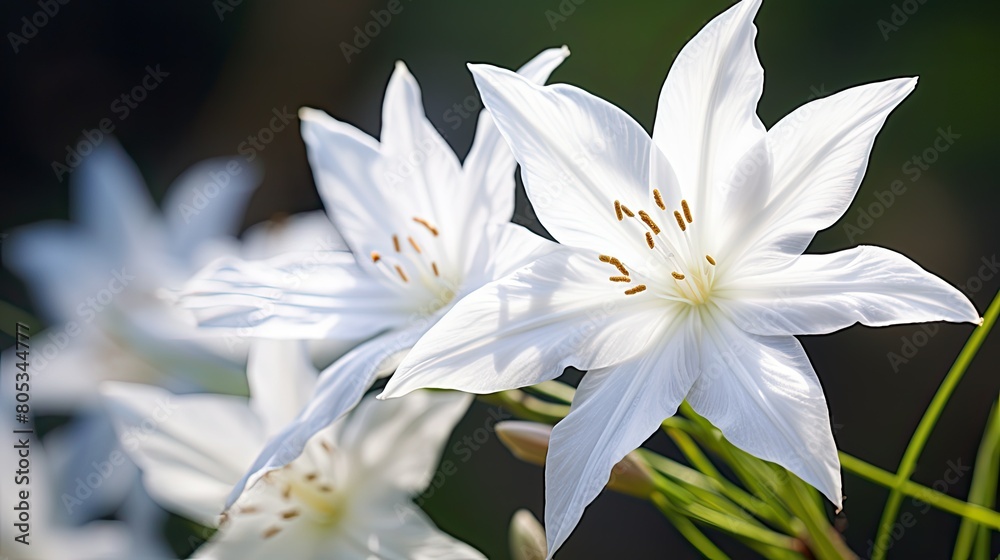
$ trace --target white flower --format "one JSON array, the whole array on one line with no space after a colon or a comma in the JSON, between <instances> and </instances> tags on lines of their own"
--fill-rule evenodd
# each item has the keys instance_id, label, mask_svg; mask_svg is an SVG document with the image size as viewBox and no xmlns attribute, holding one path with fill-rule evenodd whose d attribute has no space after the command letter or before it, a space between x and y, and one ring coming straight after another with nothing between
<instances>
[{"instance_id":1,"label":"white flower","mask_svg":"<svg viewBox=\"0 0 1000 560\"><path fill-rule=\"evenodd\" d=\"M390 405L368 398L342 420L316 434L299 457L280 470L272 471L220 516L227 495L265 443L305 405L315 385L317 373L299 342L263 341L252 347L247 375L251 388L250 400L224 395L206 394L174 395L158 387L110 382L103 387L122 442L142 469L146 488L163 505L219 531L196 553L196 557L220 559L326 558L366 560L373 557L391 559L482 559L477 551L437 530L410 498L429 484L449 435L472 401L470 396L452 392L420 392Z\"/></svg>"},{"instance_id":2,"label":"white flower","mask_svg":"<svg viewBox=\"0 0 1000 560\"><path fill-rule=\"evenodd\" d=\"M236 246L231 234L241 223L245 203L256 186L259 174L253 169L226 158L203 161L180 176L165 195L162 213L157 209L136 166L113 138L107 140L84 160L71 179L71 212L76 224L41 223L18 230L4 243L4 262L24 278L49 328L48 333L33 333L33 386L39 407L60 412L96 402L99 381L124 380L162 383L177 386L241 390L246 349L234 354L202 339L183 312L158 297L163 290L179 289L201 266Z\"/></svg>"},{"instance_id":3,"label":"white flower","mask_svg":"<svg viewBox=\"0 0 1000 560\"><path fill-rule=\"evenodd\" d=\"M354 406L377 374L391 372L400 357L460 297L559 246L509 222L514 210L514 158L487 113L480 116L472 148L463 165L424 114L418 83L400 61L390 79L384 100L380 141L315 109L301 109L303 134L317 186L332 221L346 243L349 252L308 247L261 264L224 259L209 267L188 285L183 303L197 314L201 325L267 338L363 340L378 335L354 349L322 373L314 399L284 432L273 440L234 491L232 498L267 469L279 467L297 454L312 435ZM526 79L541 83L569 54L567 48L545 50L519 70ZM284 458L275 455L281 447Z\"/></svg>"},{"instance_id":4,"label":"white flower","mask_svg":"<svg viewBox=\"0 0 1000 560\"><path fill-rule=\"evenodd\" d=\"M471 67L485 103L520 163L527 192L544 227L569 249L550 254L464 298L408 353L383 394L395 397L425 386L486 393L534 384L560 375L567 365L587 370L569 414L553 430L546 470L546 526L550 556L564 542L621 457L641 444L684 400L715 424L733 444L757 456L782 465L822 491L836 506L842 504L839 464L822 387L795 335L830 333L858 322L870 326L929 321L980 322L979 315L964 295L899 254L870 245L827 255L802 255L816 231L829 227L846 211L859 186L876 133L891 110L913 89L916 79L899 79L857 87L805 105L766 131L755 113L764 77L754 49L756 1L744 0L709 23L680 53L663 86L652 137L622 110L577 88L564 85L540 87L504 70L485 66Z\"/></svg>"}]
</instances>

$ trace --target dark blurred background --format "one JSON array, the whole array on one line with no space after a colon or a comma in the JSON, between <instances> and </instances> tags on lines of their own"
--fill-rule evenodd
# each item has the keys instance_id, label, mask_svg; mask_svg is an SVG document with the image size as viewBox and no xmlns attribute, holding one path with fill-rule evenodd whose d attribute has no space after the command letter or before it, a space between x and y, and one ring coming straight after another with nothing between
<instances>
[{"instance_id":1,"label":"dark blurred background","mask_svg":"<svg viewBox=\"0 0 1000 560\"><path fill-rule=\"evenodd\" d=\"M396 60L404 59L422 86L427 115L461 156L468 152L476 118L456 118L456 106L481 107L464 63L476 60L514 68L544 48L567 44L573 53L552 79L578 85L617 104L650 128L660 86L679 48L730 1L713 0L654 2L591 0L484 2L399 0L400 12L358 36L390 2L243 2L239 0L148 2L70 0L29 38L22 21L42 9L36 1L3 2L3 79L0 85L0 182L4 186L0 232L40 219L68 218L68 180L58 180L52 167L86 130L111 117L117 137L141 167L157 199L180 172L202 158L237 154L242 143L268 125L274 110L294 113L302 104L320 108L377 136L382 92ZM919 87L889 119L876 144L866 179L848 215L814 241L811 252L828 252L862 243L883 245L904 253L964 290L982 313L1000 284L1000 273L989 267L998 253L996 146L1000 4L986 1L902 0L766 1L757 19L759 54L767 76L759 113L768 127L803 102L858 84L899 76L920 75ZM914 336L921 327L852 328L832 336L805 338L804 343L825 386L841 449L893 471L922 412L973 327L942 324L933 337ZM460 467L424 504L440 526L496 558L506 558L506 526L515 508L527 507L542 516L542 469L518 463L492 438L465 463L455 449L448 454ZM688 558L696 554L649 504L607 493L590 507L560 558ZM951 464L972 464L989 409L998 392L996 362L1000 349L995 333L983 348L946 409L913 476L927 486L943 479ZM289 125L255 153L266 175L252 202L245 226L278 214L320 208L297 128ZM903 504L918 520L893 546L892 558L942 558L950 556L959 520L931 509L926 515L908 499ZM848 544L866 558L887 492L847 473L845 483ZM141 82L150 66L169 75L125 116L115 100ZM33 308L26 287L4 270L0 283L3 300L30 312ZM456 431L456 443L490 421L489 408L478 404ZM926 343L908 362L890 361L890 353L901 355L906 340ZM538 227L521 194L516 221ZM947 486L947 494L964 498L972 476ZM942 129L955 135L946 152L932 148ZM884 194L898 178L907 190L891 200ZM750 555L720 536L723 546L737 557ZM657 439L652 445L671 452L669 445Z\"/></svg>"}]
</instances>

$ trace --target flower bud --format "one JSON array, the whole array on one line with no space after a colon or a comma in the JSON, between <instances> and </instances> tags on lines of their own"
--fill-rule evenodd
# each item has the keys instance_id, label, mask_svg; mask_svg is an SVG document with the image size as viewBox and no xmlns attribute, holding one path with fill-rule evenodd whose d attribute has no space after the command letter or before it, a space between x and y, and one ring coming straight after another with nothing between
<instances>
[{"instance_id":1,"label":"flower bud","mask_svg":"<svg viewBox=\"0 0 1000 560\"><path fill-rule=\"evenodd\" d=\"M522 509L515 512L511 520L509 531L509 543L512 560L545 560L547 553L547 548L544 528L528 510Z\"/></svg>"},{"instance_id":2,"label":"flower bud","mask_svg":"<svg viewBox=\"0 0 1000 560\"><path fill-rule=\"evenodd\" d=\"M526 462L537 465L544 465L552 427L544 424L525 421L506 421L496 424L495 429L500 441L518 458ZM646 498L654 489L652 474L648 465L636 452L630 452L612 470L607 487L615 491L640 498Z\"/></svg>"}]
</instances>

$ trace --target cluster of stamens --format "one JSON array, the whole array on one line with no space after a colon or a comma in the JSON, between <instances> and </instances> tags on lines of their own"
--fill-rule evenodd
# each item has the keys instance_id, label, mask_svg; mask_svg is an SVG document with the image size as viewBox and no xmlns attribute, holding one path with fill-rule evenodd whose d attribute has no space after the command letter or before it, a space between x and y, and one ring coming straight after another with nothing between
<instances>
[{"instance_id":1,"label":"cluster of stamens","mask_svg":"<svg viewBox=\"0 0 1000 560\"><path fill-rule=\"evenodd\" d=\"M399 235L395 233L392 236L392 244L394 252L398 255L403 255L405 250L411 249L416 254L416 258L411 257L407 259L419 269L417 272L428 272L435 277L440 277L441 273L438 263L433 260L428 260L422 247L412 235L408 235L404 238L409 248L404 246L403 241ZM410 275L403 263L397 260L390 266L383 255L377 251L371 251L370 258L374 264L382 263L390 275L396 277L403 283L409 283L411 279ZM433 225L428 220L418 217L413 217L412 221L425 229L435 238L439 236L439 229Z\"/></svg>"},{"instance_id":2,"label":"cluster of stamens","mask_svg":"<svg viewBox=\"0 0 1000 560\"><path fill-rule=\"evenodd\" d=\"M301 505L312 506L319 518L336 519L339 512L334 486L317 471L300 472L292 462L277 470L266 473L261 480L262 484L276 486L280 491L281 500L288 503L288 507L283 508L276 512L278 520L261 532L261 538L270 539L284 530L283 524L299 517L304 513ZM263 513L263 509L251 503L234 507L220 515L219 527L224 528L235 515L250 515ZM328 455L333 455L334 449L330 443L324 440L319 440L319 444Z\"/></svg>"},{"instance_id":3,"label":"cluster of stamens","mask_svg":"<svg viewBox=\"0 0 1000 560\"><path fill-rule=\"evenodd\" d=\"M666 243L668 250L666 256L678 270L682 268L674 257L670 241L660 237L662 229L650 214L641 208L635 212L619 200L614 200L614 207L615 216L620 223L628 219L635 219L642 223L644 227L642 234L647 247L652 250L656 250L658 238ZM652 189L653 200L657 208L661 211L671 213L677 226L681 233L686 235L689 225L693 223L693 214L687 200L681 200L681 209L672 211L667 208L661 193L658 189ZM629 271L619 259L608 255L601 255L600 260L617 268L621 274L608 277L611 282L632 283L632 278ZM625 290L625 295L633 295L644 291L648 288L643 283ZM686 280L687 276L675 269L670 276L678 283ZM711 267L716 267L716 260L709 255L704 256ZM682 288L682 292L687 295L687 291ZM689 290L694 294L694 287Z\"/></svg>"}]
</instances>

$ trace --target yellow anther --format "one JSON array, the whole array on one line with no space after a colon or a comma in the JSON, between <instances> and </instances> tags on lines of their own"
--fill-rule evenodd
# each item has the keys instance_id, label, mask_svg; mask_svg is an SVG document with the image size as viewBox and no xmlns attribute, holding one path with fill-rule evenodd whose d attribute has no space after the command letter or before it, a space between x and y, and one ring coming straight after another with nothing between
<instances>
[{"instance_id":1,"label":"yellow anther","mask_svg":"<svg viewBox=\"0 0 1000 560\"><path fill-rule=\"evenodd\" d=\"M654 235L660 233L660 229L658 226L645 211L639 211L638 213L640 218L652 231Z\"/></svg>"},{"instance_id":2,"label":"yellow anther","mask_svg":"<svg viewBox=\"0 0 1000 560\"><path fill-rule=\"evenodd\" d=\"M440 235L438 229L433 226L427 221L423 219L418 217L414 217L413 221L423 226L431 232L434 237Z\"/></svg>"},{"instance_id":3,"label":"yellow anther","mask_svg":"<svg viewBox=\"0 0 1000 560\"><path fill-rule=\"evenodd\" d=\"M262 538L267 539L272 537L281 532L281 528L276 526L272 526L264 531L262 534Z\"/></svg>"},{"instance_id":4,"label":"yellow anther","mask_svg":"<svg viewBox=\"0 0 1000 560\"><path fill-rule=\"evenodd\" d=\"M691 211L689 206L686 200L682 200L681 203L683 212L685 218L688 223L692 223L693 219Z\"/></svg>"},{"instance_id":5,"label":"yellow anther","mask_svg":"<svg viewBox=\"0 0 1000 560\"><path fill-rule=\"evenodd\" d=\"M245 506L238 509L238 513L243 514L251 514L259 512L259 508L255 506Z\"/></svg>"},{"instance_id":6,"label":"yellow anther","mask_svg":"<svg viewBox=\"0 0 1000 560\"><path fill-rule=\"evenodd\" d=\"M630 283L631 281L630 277L626 276L612 276L608 278L612 282L619 282Z\"/></svg>"},{"instance_id":7,"label":"yellow anther","mask_svg":"<svg viewBox=\"0 0 1000 560\"><path fill-rule=\"evenodd\" d=\"M397 253L401 252L401 248L398 236L394 234L392 237L393 241L394 248Z\"/></svg>"},{"instance_id":8,"label":"yellow anther","mask_svg":"<svg viewBox=\"0 0 1000 560\"><path fill-rule=\"evenodd\" d=\"M706 255L706 258L709 263L714 266L716 265L716 260L715 262L714 258L709 255Z\"/></svg>"},{"instance_id":9,"label":"yellow anther","mask_svg":"<svg viewBox=\"0 0 1000 560\"><path fill-rule=\"evenodd\" d=\"M408 240L410 244L414 249L417 253L422 253L422 252L419 246L412 236L408 236Z\"/></svg>"},{"instance_id":10,"label":"yellow anther","mask_svg":"<svg viewBox=\"0 0 1000 560\"><path fill-rule=\"evenodd\" d=\"M615 211L618 221L622 221L623 219L622 207L621 206L620 201L616 200L614 202Z\"/></svg>"},{"instance_id":11,"label":"yellow anther","mask_svg":"<svg viewBox=\"0 0 1000 560\"><path fill-rule=\"evenodd\" d=\"M371 258L373 262L374 263L378 263L381 258L380 254L376 251L372 251L371 254Z\"/></svg>"},{"instance_id":12,"label":"yellow anther","mask_svg":"<svg viewBox=\"0 0 1000 560\"><path fill-rule=\"evenodd\" d=\"M315 472L311 472L307 474L304 477L305 480L310 482L318 478L318 474Z\"/></svg>"},{"instance_id":13,"label":"yellow anther","mask_svg":"<svg viewBox=\"0 0 1000 560\"><path fill-rule=\"evenodd\" d=\"M613 257L606 255L600 255L599 258L600 261L606 263L610 263Z\"/></svg>"},{"instance_id":14,"label":"yellow anther","mask_svg":"<svg viewBox=\"0 0 1000 560\"><path fill-rule=\"evenodd\" d=\"M435 276L440 276L438 267L437 263L432 261L431 264L432 269Z\"/></svg>"},{"instance_id":15,"label":"yellow anther","mask_svg":"<svg viewBox=\"0 0 1000 560\"><path fill-rule=\"evenodd\" d=\"M628 276L629 272L624 266L621 261L616 258L612 257L609 262L619 270L623 275Z\"/></svg>"},{"instance_id":16,"label":"yellow anther","mask_svg":"<svg viewBox=\"0 0 1000 560\"><path fill-rule=\"evenodd\" d=\"M287 501L290 497L292 489L290 485L286 485L283 489L282 494L282 498Z\"/></svg>"},{"instance_id":17,"label":"yellow anther","mask_svg":"<svg viewBox=\"0 0 1000 560\"><path fill-rule=\"evenodd\" d=\"M646 242L649 248L652 249L655 247L652 235L650 232L646 232L645 235Z\"/></svg>"},{"instance_id":18,"label":"yellow anther","mask_svg":"<svg viewBox=\"0 0 1000 560\"><path fill-rule=\"evenodd\" d=\"M672 277L677 280L684 280L686 276L682 274L677 272L671 272Z\"/></svg>"},{"instance_id":19,"label":"yellow anther","mask_svg":"<svg viewBox=\"0 0 1000 560\"><path fill-rule=\"evenodd\" d=\"M404 282L408 282L408 278L403 269L400 265L396 264L394 267L398 274Z\"/></svg>"},{"instance_id":20,"label":"yellow anther","mask_svg":"<svg viewBox=\"0 0 1000 560\"><path fill-rule=\"evenodd\" d=\"M677 223L681 231L686 231L686 225L682 216L679 211L674 211L674 216Z\"/></svg>"},{"instance_id":21,"label":"yellow anther","mask_svg":"<svg viewBox=\"0 0 1000 560\"><path fill-rule=\"evenodd\" d=\"M326 441L321 439L320 444L327 453L333 453L333 449L331 445Z\"/></svg>"},{"instance_id":22,"label":"yellow anther","mask_svg":"<svg viewBox=\"0 0 1000 560\"><path fill-rule=\"evenodd\" d=\"M646 290L646 286L641 284L629 289L624 292L625 295L632 295Z\"/></svg>"},{"instance_id":23,"label":"yellow anther","mask_svg":"<svg viewBox=\"0 0 1000 560\"><path fill-rule=\"evenodd\" d=\"M620 204L620 207L623 213L630 218L635 216L635 214L627 207L623 204Z\"/></svg>"},{"instance_id":24,"label":"yellow anther","mask_svg":"<svg viewBox=\"0 0 1000 560\"><path fill-rule=\"evenodd\" d=\"M318 487L318 490L321 492L328 493L333 491L333 487L327 484L323 484Z\"/></svg>"},{"instance_id":25,"label":"yellow anther","mask_svg":"<svg viewBox=\"0 0 1000 560\"><path fill-rule=\"evenodd\" d=\"M660 191L657 189L653 189L654 200L657 206L662 210L666 210L666 207L663 201Z\"/></svg>"},{"instance_id":26,"label":"yellow anther","mask_svg":"<svg viewBox=\"0 0 1000 560\"><path fill-rule=\"evenodd\" d=\"M286 520L295 518L300 515L300 511L294 508L289 510L285 511L280 514L282 518Z\"/></svg>"}]
</instances>

